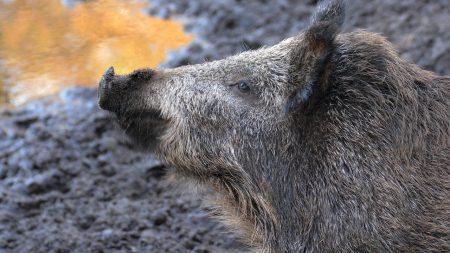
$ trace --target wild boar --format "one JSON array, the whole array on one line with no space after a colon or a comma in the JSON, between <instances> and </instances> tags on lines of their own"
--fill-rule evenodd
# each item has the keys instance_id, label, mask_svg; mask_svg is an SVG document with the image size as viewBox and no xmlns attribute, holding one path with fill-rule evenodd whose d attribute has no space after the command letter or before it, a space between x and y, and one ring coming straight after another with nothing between
<instances>
[{"instance_id":1,"label":"wild boar","mask_svg":"<svg viewBox=\"0 0 450 253\"><path fill-rule=\"evenodd\" d=\"M124 131L140 145L154 151L170 168L171 177L201 188L212 189L216 194L209 199L217 210L216 215L238 233L255 252L450 252L450 77L442 77L402 60L388 41L380 35L360 30L348 33L340 33L345 14L345 5L342 0L321 1L311 20L310 25L296 36L285 40L274 46L246 52L217 61L169 69L141 69L127 75L115 75L113 67L107 70L99 84L99 106L116 114Z\"/></svg>"}]
</instances>

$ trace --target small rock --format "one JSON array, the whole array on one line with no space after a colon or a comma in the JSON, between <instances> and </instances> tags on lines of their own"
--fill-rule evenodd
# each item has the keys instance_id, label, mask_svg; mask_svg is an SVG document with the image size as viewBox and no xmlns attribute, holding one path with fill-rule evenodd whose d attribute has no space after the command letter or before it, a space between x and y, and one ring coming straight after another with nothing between
<instances>
[{"instance_id":1,"label":"small rock","mask_svg":"<svg viewBox=\"0 0 450 253\"><path fill-rule=\"evenodd\" d=\"M165 211L161 211L154 214L154 216L152 218L153 221L155 226L159 226L163 224L167 221L167 213Z\"/></svg>"},{"instance_id":2,"label":"small rock","mask_svg":"<svg viewBox=\"0 0 450 253\"><path fill-rule=\"evenodd\" d=\"M112 229L108 228L109 229L104 229L101 233L102 240L103 239L107 239L112 237L114 233L114 231Z\"/></svg>"},{"instance_id":3,"label":"small rock","mask_svg":"<svg viewBox=\"0 0 450 253\"><path fill-rule=\"evenodd\" d=\"M91 227L91 225L95 222L96 218L96 216L88 214L80 218L78 222L78 226L82 229L85 230Z\"/></svg>"},{"instance_id":4,"label":"small rock","mask_svg":"<svg viewBox=\"0 0 450 253\"><path fill-rule=\"evenodd\" d=\"M14 121L17 126L22 127L27 127L38 120L39 119L37 115L36 115L30 114L32 115L25 115L18 117L16 117Z\"/></svg>"},{"instance_id":5,"label":"small rock","mask_svg":"<svg viewBox=\"0 0 450 253\"><path fill-rule=\"evenodd\" d=\"M61 191L67 191L67 187L64 176L58 171L54 170L53 171L47 172L43 174L38 174L26 179L25 184L26 190L28 194L36 194L48 192L48 191L57 189Z\"/></svg>"}]
</instances>

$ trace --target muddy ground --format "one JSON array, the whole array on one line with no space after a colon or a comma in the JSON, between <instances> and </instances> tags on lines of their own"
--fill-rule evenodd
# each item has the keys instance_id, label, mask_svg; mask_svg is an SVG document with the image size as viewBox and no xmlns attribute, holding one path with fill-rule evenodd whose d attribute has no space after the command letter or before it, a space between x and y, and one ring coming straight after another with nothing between
<instances>
[{"instance_id":1,"label":"muddy ground","mask_svg":"<svg viewBox=\"0 0 450 253\"><path fill-rule=\"evenodd\" d=\"M0 252L241 252L245 250L223 226L207 217L208 210L200 204L201 196L177 193L164 183L162 178L166 169L150 154L140 153L115 127L111 116L97 109L96 93L92 89L74 88L62 92L58 95L40 100L12 110L0 109ZM187 31L196 35L195 41L187 47L169 54L164 66L175 66L217 59L241 51L275 43L284 37L294 35L307 24L308 17L316 1L270 0L249 1L229 0L210 1L206 0L189 1L185 0L151 0L152 6L148 13L164 18L183 19ZM350 2L345 31L360 28L385 34L396 46L403 57L427 69L443 74L450 74L450 0L423 1L407 0L377 0L371 1L355 0Z\"/></svg>"}]
</instances>

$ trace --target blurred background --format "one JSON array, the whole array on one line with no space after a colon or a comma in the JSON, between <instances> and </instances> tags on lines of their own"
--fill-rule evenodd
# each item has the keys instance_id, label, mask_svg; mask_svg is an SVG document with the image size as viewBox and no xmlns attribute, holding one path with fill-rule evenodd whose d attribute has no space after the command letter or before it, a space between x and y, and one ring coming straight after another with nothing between
<instances>
[{"instance_id":1,"label":"blurred background","mask_svg":"<svg viewBox=\"0 0 450 253\"><path fill-rule=\"evenodd\" d=\"M192 39L184 33L180 22L165 20L148 15L147 4L142 1L102 0L96 1L41 0L37 1L24 0L0 1L0 18L2 22L0 28L0 66L2 70L0 74L3 102L15 105L22 104L28 100L54 93L67 86L76 85L91 86L96 83L103 70L109 66L114 65L119 72L127 72L140 67L154 67L163 60L167 51L185 45Z\"/></svg>"},{"instance_id":2,"label":"blurred background","mask_svg":"<svg viewBox=\"0 0 450 253\"><path fill-rule=\"evenodd\" d=\"M308 24L308 19L317 2L313 0L128 0L0 0L0 252L243 252L244 248L221 225L207 217L208 208L201 206L199 199L175 191L161 180L165 172L165 167L150 154L139 153L115 126L111 116L98 109L95 88L103 71L112 64L120 74L144 67L173 67L218 59L240 52L274 44L287 37L295 35ZM349 0L345 32L360 28L383 34L394 44L402 57L426 69L445 75L450 75L450 0L372 0Z\"/></svg>"}]
</instances>

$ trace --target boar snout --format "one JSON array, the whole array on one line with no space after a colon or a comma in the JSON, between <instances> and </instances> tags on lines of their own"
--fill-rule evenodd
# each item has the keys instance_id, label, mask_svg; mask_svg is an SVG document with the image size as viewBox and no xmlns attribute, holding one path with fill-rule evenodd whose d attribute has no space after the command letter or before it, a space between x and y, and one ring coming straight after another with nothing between
<instances>
[{"instance_id":1,"label":"boar snout","mask_svg":"<svg viewBox=\"0 0 450 253\"><path fill-rule=\"evenodd\" d=\"M99 103L100 108L107 110L113 110L114 108L114 99L110 99L113 95L114 91L112 86L115 75L114 69L112 66L106 70L99 83L98 91L98 95ZM116 87L113 88L116 89Z\"/></svg>"},{"instance_id":2,"label":"boar snout","mask_svg":"<svg viewBox=\"0 0 450 253\"><path fill-rule=\"evenodd\" d=\"M112 79L113 80L115 73L114 69L111 65L111 67L107 69L101 79L100 84L101 88L111 88L106 85L112 84L111 83Z\"/></svg>"},{"instance_id":3,"label":"boar snout","mask_svg":"<svg viewBox=\"0 0 450 253\"><path fill-rule=\"evenodd\" d=\"M113 67L111 67L106 70L101 79L99 83L98 91L98 95L99 103L100 108L114 112L117 112L123 104L128 102L128 101L132 96L133 93L139 92L142 86L150 81L153 76L154 71L150 69L137 70L130 74L126 75L116 75Z\"/></svg>"},{"instance_id":4,"label":"boar snout","mask_svg":"<svg viewBox=\"0 0 450 253\"><path fill-rule=\"evenodd\" d=\"M167 127L168 120L162 118L158 105L150 96L155 94L151 86L154 86L155 72L150 69L140 69L126 75L116 75L113 67L109 67L103 75L99 83L98 92L99 107L115 114L118 123L124 129L126 134L139 146L146 149L151 149L157 146L159 138Z\"/></svg>"}]
</instances>

